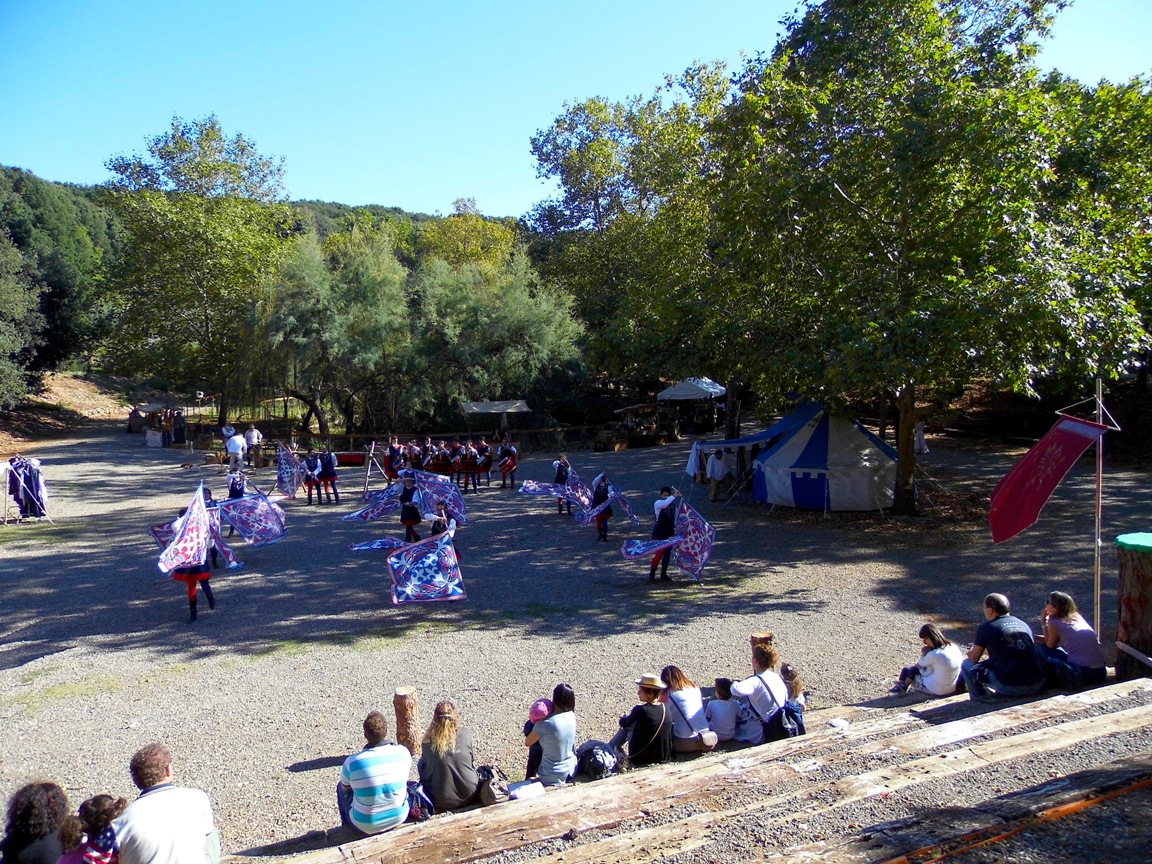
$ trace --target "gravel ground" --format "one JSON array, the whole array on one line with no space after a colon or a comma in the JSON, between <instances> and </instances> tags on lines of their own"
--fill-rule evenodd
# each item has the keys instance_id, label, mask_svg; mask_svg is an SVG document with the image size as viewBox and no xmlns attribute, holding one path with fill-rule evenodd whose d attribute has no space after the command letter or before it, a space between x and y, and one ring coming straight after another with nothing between
<instances>
[{"instance_id":1,"label":"gravel ground","mask_svg":"<svg viewBox=\"0 0 1152 864\"><path fill-rule=\"evenodd\" d=\"M985 592L1005 591L1025 618L1035 619L1046 590L1067 589L1092 613L1092 479L1087 462L1065 481L1037 526L1002 547L993 547L983 525L806 516L757 506L709 504L704 487L683 485L688 444L616 453L573 452L573 464L586 479L605 469L638 506L641 526L613 519L611 544L597 544L594 531L556 514L553 501L493 488L468 497L470 524L457 536L468 595L464 602L393 607L381 554L348 552L346 544L398 532L396 517L369 524L343 523L338 516L354 508L363 479L360 470L343 469L344 502L331 508L285 502L290 535L270 548L236 547L245 569L213 575L219 608L189 625L183 586L159 575L147 526L171 518L203 478L223 498L223 469L181 466L183 453L145 449L139 436L100 431L38 448L50 487L52 524L0 526L0 716L6 745L0 753L0 797L33 778L52 778L66 785L74 804L96 792L132 795L126 760L142 744L161 739L173 750L177 781L209 791L230 852L334 826L333 788L341 759L361 746L360 721L370 709L386 710L396 686L415 685L426 717L435 700L452 697L476 738L479 761L500 764L514 779L523 774L522 726L529 704L565 680L576 689L580 738L607 738L634 697L633 677L673 662L700 684L747 673L747 633L769 628L806 678L815 707L860 701L884 693L898 669L916 658L918 626L930 616L959 641L969 641ZM663 483L680 484L719 532L703 583L648 584L645 564L622 559L618 543L650 533L650 500ZM1115 557L1108 542L1117 534L1146 529L1143 474L1110 470L1106 483L1103 634L1107 642L1115 622ZM944 443L924 460L928 477L985 495L1021 452ZM518 477L551 480L551 455L528 455ZM261 488L272 486L273 471L254 474Z\"/></svg>"}]
</instances>

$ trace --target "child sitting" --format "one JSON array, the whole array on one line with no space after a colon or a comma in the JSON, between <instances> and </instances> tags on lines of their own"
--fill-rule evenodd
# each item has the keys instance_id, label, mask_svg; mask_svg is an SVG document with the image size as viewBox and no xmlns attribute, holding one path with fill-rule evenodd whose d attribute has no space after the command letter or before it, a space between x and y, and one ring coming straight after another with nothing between
<instances>
[{"instance_id":1,"label":"child sitting","mask_svg":"<svg viewBox=\"0 0 1152 864\"><path fill-rule=\"evenodd\" d=\"M808 695L804 690L804 680L796 671L796 667L790 664L786 664L780 667L780 677L788 686L788 702L785 703L785 707L796 722L798 726L804 727L804 708L808 703Z\"/></svg>"},{"instance_id":2,"label":"child sitting","mask_svg":"<svg viewBox=\"0 0 1152 864\"><path fill-rule=\"evenodd\" d=\"M536 723L552 715L554 708L552 701L543 697L532 704L529 713L529 718L524 725L524 736L527 737L531 734ZM543 755L542 745L538 741L530 746L525 771L525 780L537 776Z\"/></svg>"},{"instance_id":3,"label":"child sitting","mask_svg":"<svg viewBox=\"0 0 1152 864\"><path fill-rule=\"evenodd\" d=\"M733 741L736 736L737 721L740 713L740 706L732 697L731 689L732 681L727 678L717 678L714 682L715 698L708 701L705 707L705 714L709 727L715 732L720 742Z\"/></svg>"},{"instance_id":4,"label":"child sitting","mask_svg":"<svg viewBox=\"0 0 1152 864\"><path fill-rule=\"evenodd\" d=\"M128 802L123 798L115 799L104 793L88 799L81 804L77 813L67 817L58 832L64 852L57 864L117 864L118 853L112 850L115 844L109 828L111 822L123 812Z\"/></svg>"}]
</instances>

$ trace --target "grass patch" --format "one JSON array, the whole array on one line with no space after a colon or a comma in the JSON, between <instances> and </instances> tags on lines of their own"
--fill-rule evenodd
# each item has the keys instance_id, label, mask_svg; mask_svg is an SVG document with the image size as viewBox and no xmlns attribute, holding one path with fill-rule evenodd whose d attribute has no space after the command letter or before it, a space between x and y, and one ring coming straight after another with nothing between
<instances>
[{"instance_id":1,"label":"grass patch","mask_svg":"<svg viewBox=\"0 0 1152 864\"><path fill-rule=\"evenodd\" d=\"M29 670L21 673L18 677L18 682L22 684L30 684L59 670L60 666L50 665L37 670Z\"/></svg>"},{"instance_id":2,"label":"grass patch","mask_svg":"<svg viewBox=\"0 0 1152 864\"><path fill-rule=\"evenodd\" d=\"M89 696L98 693L120 690L124 685L120 679L113 677L92 677L70 683L53 685L32 693L14 697L12 702L28 712L35 712L53 703L73 698Z\"/></svg>"},{"instance_id":3,"label":"grass patch","mask_svg":"<svg viewBox=\"0 0 1152 864\"><path fill-rule=\"evenodd\" d=\"M90 526L78 521L72 522L49 523L44 522L7 526L12 530L6 531L0 530L0 544L11 543L22 541L37 543L55 543L71 540L89 534Z\"/></svg>"}]
</instances>

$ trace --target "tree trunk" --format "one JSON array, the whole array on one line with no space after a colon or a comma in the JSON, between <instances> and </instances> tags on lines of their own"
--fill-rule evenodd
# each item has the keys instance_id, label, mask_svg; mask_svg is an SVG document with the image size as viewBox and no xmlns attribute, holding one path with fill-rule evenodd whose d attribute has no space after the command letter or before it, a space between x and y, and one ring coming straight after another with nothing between
<instances>
[{"instance_id":1,"label":"tree trunk","mask_svg":"<svg viewBox=\"0 0 1152 864\"><path fill-rule=\"evenodd\" d=\"M228 418L230 411L230 399L226 383L221 389L218 406L218 424L221 428L228 425Z\"/></svg>"},{"instance_id":2,"label":"tree trunk","mask_svg":"<svg viewBox=\"0 0 1152 864\"><path fill-rule=\"evenodd\" d=\"M896 439L898 459L897 466L897 479L893 507L893 512L898 515L916 515L914 434L916 421L916 409L915 386L908 383L898 392L896 398L897 415L896 432Z\"/></svg>"},{"instance_id":3,"label":"tree trunk","mask_svg":"<svg viewBox=\"0 0 1152 864\"><path fill-rule=\"evenodd\" d=\"M396 719L396 732L397 742L407 748L411 752L413 759L419 759L422 749L422 734L419 718L419 709L416 688L409 686L395 688L393 703Z\"/></svg>"},{"instance_id":4,"label":"tree trunk","mask_svg":"<svg viewBox=\"0 0 1152 864\"><path fill-rule=\"evenodd\" d=\"M329 423L318 398L305 392L292 389L286 389L285 393L298 399L307 406L309 414L316 417L320 436L326 438L330 435ZM305 429L307 429L308 414L305 418Z\"/></svg>"},{"instance_id":5,"label":"tree trunk","mask_svg":"<svg viewBox=\"0 0 1152 864\"><path fill-rule=\"evenodd\" d=\"M1152 655L1152 544L1147 543L1148 535L1123 535L1117 539L1119 572L1117 640L1147 655ZM1121 681L1152 675L1152 670L1126 652L1117 651L1116 678ZM1138 538L1134 542L1128 538Z\"/></svg>"}]
</instances>

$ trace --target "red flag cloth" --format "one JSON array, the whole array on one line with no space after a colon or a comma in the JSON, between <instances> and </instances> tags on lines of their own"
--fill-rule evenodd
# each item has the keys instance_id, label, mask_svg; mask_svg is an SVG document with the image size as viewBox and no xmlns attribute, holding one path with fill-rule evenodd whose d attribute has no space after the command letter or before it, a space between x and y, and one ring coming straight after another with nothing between
<instances>
[{"instance_id":1,"label":"red flag cloth","mask_svg":"<svg viewBox=\"0 0 1152 864\"><path fill-rule=\"evenodd\" d=\"M994 543L999 543L1009 539L1034 524L1051 494L1076 461L1109 427L1095 422L1062 415L1045 436L1038 441L999 483L991 495L989 520Z\"/></svg>"}]
</instances>

